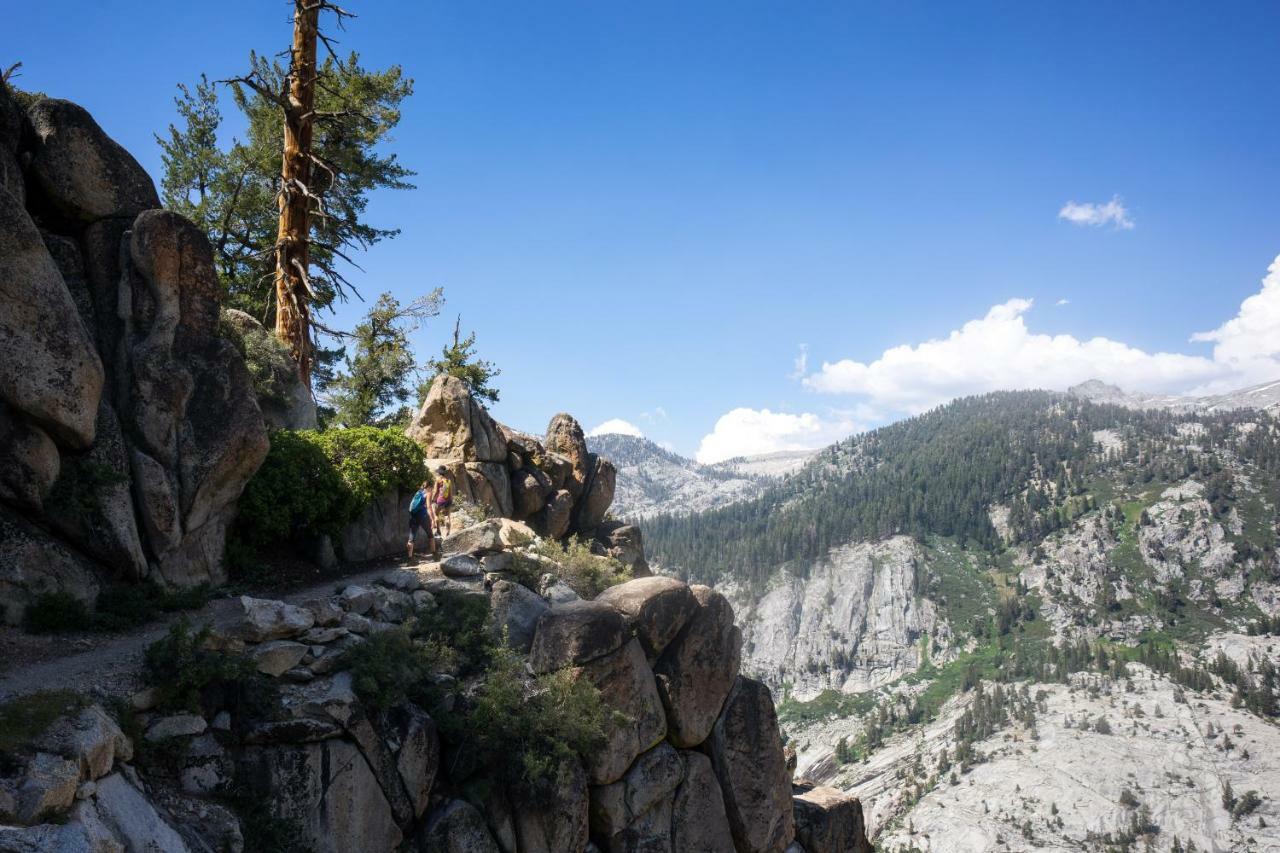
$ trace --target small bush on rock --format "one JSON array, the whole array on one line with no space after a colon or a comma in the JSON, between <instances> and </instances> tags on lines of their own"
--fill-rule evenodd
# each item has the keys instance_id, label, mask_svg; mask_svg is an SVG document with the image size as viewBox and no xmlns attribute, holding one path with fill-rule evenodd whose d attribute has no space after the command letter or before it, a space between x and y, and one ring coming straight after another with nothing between
<instances>
[{"instance_id":1,"label":"small bush on rock","mask_svg":"<svg viewBox=\"0 0 1280 853\"><path fill-rule=\"evenodd\" d=\"M84 629L89 623L90 619L88 607L79 599L70 593L63 591L41 593L23 612L23 628L30 633L58 633Z\"/></svg>"},{"instance_id":2,"label":"small bush on rock","mask_svg":"<svg viewBox=\"0 0 1280 853\"><path fill-rule=\"evenodd\" d=\"M422 697L432 675L453 667L456 657L455 651L435 640L416 641L405 627L382 631L347 650L338 665L351 671L353 688L363 701L377 708L384 710L403 701Z\"/></svg>"},{"instance_id":3,"label":"small bush on rock","mask_svg":"<svg viewBox=\"0 0 1280 853\"><path fill-rule=\"evenodd\" d=\"M256 398L282 404L287 403L290 391L298 381L298 369L287 347L273 334L261 328L242 329L224 313L219 318L218 331L219 336L231 342L244 357Z\"/></svg>"},{"instance_id":4,"label":"small bush on rock","mask_svg":"<svg viewBox=\"0 0 1280 853\"><path fill-rule=\"evenodd\" d=\"M534 548L535 552L557 564L560 578L584 599L593 599L604 590L632 579L628 570L615 559L594 554L588 542L579 536L561 544L551 540L543 540Z\"/></svg>"},{"instance_id":5,"label":"small bush on rock","mask_svg":"<svg viewBox=\"0 0 1280 853\"><path fill-rule=\"evenodd\" d=\"M604 726L606 711L596 687L584 680L575 680L567 670L530 680L520 656L507 648L493 648L486 678L458 711L433 711L444 737L455 747L456 762L451 769L452 779L482 797L494 780L523 787L539 797L551 794L567 761L586 757L605 744Z\"/></svg>"},{"instance_id":6,"label":"small bush on rock","mask_svg":"<svg viewBox=\"0 0 1280 853\"><path fill-rule=\"evenodd\" d=\"M444 590L436 593L436 607L418 611L410 627L414 637L447 646L457 653L452 663L460 673L467 674L482 671L488 663L492 650L492 641L488 630L489 602L485 596L471 595Z\"/></svg>"},{"instance_id":7,"label":"small bush on rock","mask_svg":"<svg viewBox=\"0 0 1280 853\"><path fill-rule=\"evenodd\" d=\"M220 707L233 698L237 704L267 705L266 701L256 701L258 691L268 691L270 686L247 658L207 647L212 636L208 626L194 631L186 620L182 619L172 627L166 636L147 648L144 657L144 681L157 690L157 705L161 710L200 713L207 707Z\"/></svg>"}]
</instances>

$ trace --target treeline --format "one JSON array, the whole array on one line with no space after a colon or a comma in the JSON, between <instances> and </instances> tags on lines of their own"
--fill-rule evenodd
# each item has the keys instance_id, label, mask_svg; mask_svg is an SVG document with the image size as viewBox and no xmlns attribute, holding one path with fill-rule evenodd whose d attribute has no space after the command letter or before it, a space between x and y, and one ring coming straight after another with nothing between
<instances>
[{"instance_id":1,"label":"treeline","mask_svg":"<svg viewBox=\"0 0 1280 853\"><path fill-rule=\"evenodd\" d=\"M1004 544L988 513L993 503L1011 505L1009 536L1013 541L1034 542L1095 507L1087 486L1101 470L1114 470L1133 483L1163 481L1220 470L1213 451L1224 446L1266 471L1280 473L1280 447L1274 418L1251 411L1193 418L1202 426L1194 436L1179 435L1178 426L1191 416L1100 405L1047 391L1001 392L961 399L934 410L833 445L795 475L769 488L761 497L697 515L664 514L646 523L646 540L659 562L697 580L712 581L726 573L759 588L779 566L800 572L837 545L904 534L919 538L944 535L989 550ZM1119 447L1099 454L1094 432L1111 429L1119 439ZM1220 479L1214 485L1215 504L1220 507L1231 500L1229 484ZM1239 425L1248 420L1262 425L1244 434Z\"/></svg>"}]
</instances>

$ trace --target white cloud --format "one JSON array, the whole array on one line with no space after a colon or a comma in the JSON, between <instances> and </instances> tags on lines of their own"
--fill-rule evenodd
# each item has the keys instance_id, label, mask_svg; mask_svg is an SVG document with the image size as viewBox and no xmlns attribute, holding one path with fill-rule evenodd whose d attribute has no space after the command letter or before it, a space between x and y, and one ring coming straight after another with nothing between
<instances>
[{"instance_id":1,"label":"white cloud","mask_svg":"<svg viewBox=\"0 0 1280 853\"><path fill-rule=\"evenodd\" d=\"M1190 339L1194 342L1214 342L1213 357L1214 361L1230 369L1231 375L1218 381L1212 390L1223 390L1230 386L1226 383L1253 384L1280 378L1280 255L1269 266L1260 291L1244 300L1236 316L1213 330L1194 334Z\"/></svg>"},{"instance_id":2,"label":"white cloud","mask_svg":"<svg viewBox=\"0 0 1280 853\"><path fill-rule=\"evenodd\" d=\"M661 406L657 406L653 410L641 412L640 418L650 424L655 424L660 422L664 422L668 419L668 415L665 409Z\"/></svg>"},{"instance_id":3,"label":"white cloud","mask_svg":"<svg viewBox=\"0 0 1280 853\"><path fill-rule=\"evenodd\" d=\"M870 405L885 412L918 413L959 396L997 390L1044 388L1059 390L1094 377L1132 390L1174 392L1224 378L1233 371L1215 359L1172 353L1150 353L1111 339L1098 337L1084 340L1068 335L1035 334L1027 326L1025 316L1034 305L1030 299L1013 299L991 308L983 318L970 321L944 338L890 348L869 364L848 359L823 363L821 369L803 379L805 386L822 393L860 395Z\"/></svg>"},{"instance_id":4,"label":"white cloud","mask_svg":"<svg viewBox=\"0 0 1280 853\"><path fill-rule=\"evenodd\" d=\"M1060 298L1055 302L1055 306L1062 307L1060 306L1065 306L1070 304L1070 300L1066 298Z\"/></svg>"},{"instance_id":5,"label":"white cloud","mask_svg":"<svg viewBox=\"0 0 1280 853\"><path fill-rule=\"evenodd\" d=\"M800 450L820 448L859 431L863 427L846 416L839 413L827 418L811 413L794 414L741 407L732 410L719 418L712 432L703 437L696 454L697 462L708 464L739 456L759 454L787 450Z\"/></svg>"},{"instance_id":6,"label":"white cloud","mask_svg":"<svg viewBox=\"0 0 1280 853\"><path fill-rule=\"evenodd\" d=\"M800 379L807 373L808 367L808 345L802 342L798 347L798 354L794 360L793 365L793 371L789 378L796 379Z\"/></svg>"},{"instance_id":7,"label":"white cloud","mask_svg":"<svg viewBox=\"0 0 1280 853\"><path fill-rule=\"evenodd\" d=\"M637 426L625 420L618 418L612 418L596 426L586 433L587 436L596 436L610 434L618 434L643 438L644 434Z\"/></svg>"},{"instance_id":8,"label":"white cloud","mask_svg":"<svg viewBox=\"0 0 1280 853\"><path fill-rule=\"evenodd\" d=\"M1134 223L1130 217L1119 196L1114 196L1110 201L1103 203L1078 203L1070 200L1058 211L1058 218L1077 225L1099 227L1111 223L1115 229L1129 230L1134 228Z\"/></svg>"}]
</instances>

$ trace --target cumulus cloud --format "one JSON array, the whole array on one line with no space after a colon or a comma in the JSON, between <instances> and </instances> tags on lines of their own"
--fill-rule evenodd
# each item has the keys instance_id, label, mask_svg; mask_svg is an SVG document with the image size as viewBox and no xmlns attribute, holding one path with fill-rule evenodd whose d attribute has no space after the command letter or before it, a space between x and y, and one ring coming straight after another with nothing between
<instances>
[{"instance_id":1,"label":"cumulus cloud","mask_svg":"<svg viewBox=\"0 0 1280 853\"><path fill-rule=\"evenodd\" d=\"M613 418L605 421L588 431L586 436L597 436L609 434L619 434L643 438L644 434L637 426L623 419Z\"/></svg>"},{"instance_id":2,"label":"cumulus cloud","mask_svg":"<svg viewBox=\"0 0 1280 853\"><path fill-rule=\"evenodd\" d=\"M1232 370L1215 359L1175 353L1149 353L1124 343L1100 337L1083 340L1070 335L1037 334L1027 327L1026 316L1033 306L1031 299L1013 299L991 308L984 317L970 321L944 338L891 348L869 364L849 359L823 363L820 369L802 379L805 386L822 393L858 395L882 410L913 415L957 397L986 391L1037 388L1062 389L1094 377L1133 390L1173 392L1224 378Z\"/></svg>"},{"instance_id":3,"label":"cumulus cloud","mask_svg":"<svg viewBox=\"0 0 1280 853\"><path fill-rule=\"evenodd\" d=\"M1192 342L1213 342L1213 361L1229 369L1230 373L1215 383L1215 390L1223 390L1229 382L1258 383L1280 378L1280 255L1269 266L1260 291L1244 300L1236 316L1214 330L1193 334Z\"/></svg>"},{"instance_id":4,"label":"cumulus cloud","mask_svg":"<svg viewBox=\"0 0 1280 853\"><path fill-rule=\"evenodd\" d=\"M1119 196L1114 196L1110 201L1103 203L1078 203L1070 200L1058 211L1058 218L1074 224L1083 226L1100 227L1110 224L1116 229L1127 230L1134 228L1134 223Z\"/></svg>"},{"instance_id":5,"label":"cumulus cloud","mask_svg":"<svg viewBox=\"0 0 1280 853\"><path fill-rule=\"evenodd\" d=\"M742 407L731 410L719 418L712 432L703 437L696 454L697 462L708 464L735 457L789 450L805 450L823 447L860 430L862 426L847 416L837 413L825 418L812 413L795 414Z\"/></svg>"}]
</instances>

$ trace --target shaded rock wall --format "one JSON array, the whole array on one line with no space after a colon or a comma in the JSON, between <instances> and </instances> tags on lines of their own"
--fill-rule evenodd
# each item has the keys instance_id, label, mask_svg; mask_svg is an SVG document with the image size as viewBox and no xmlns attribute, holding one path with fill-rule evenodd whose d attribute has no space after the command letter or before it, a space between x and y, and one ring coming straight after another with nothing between
<instances>
[{"instance_id":1,"label":"shaded rock wall","mask_svg":"<svg viewBox=\"0 0 1280 853\"><path fill-rule=\"evenodd\" d=\"M242 355L218 334L218 284L207 239L193 224L160 208L154 185L139 164L106 134L83 108L69 102L43 98L24 112L6 87L0 86L0 439L0 618L13 623L39 593L64 590L90 603L104 582L150 578L176 587L224 581L222 556L225 533L240 492L267 453L266 433Z\"/></svg>"}]
</instances>

